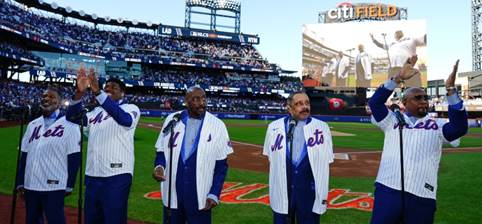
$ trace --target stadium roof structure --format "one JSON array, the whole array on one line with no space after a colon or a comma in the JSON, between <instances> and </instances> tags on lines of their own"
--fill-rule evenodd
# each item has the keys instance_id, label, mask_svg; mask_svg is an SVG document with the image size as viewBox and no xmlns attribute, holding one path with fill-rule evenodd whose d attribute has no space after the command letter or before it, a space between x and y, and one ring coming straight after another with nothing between
<instances>
[{"instance_id":1,"label":"stadium roof structure","mask_svg":"<svg viewBox=\"0 0 482 224\"><path fill-rule=\"evenodd\" d=\"M283 68L280 72L280 73L289 74L293 74L297 72L298 71L290 70L283 70Z\"/></svg>"},{"instance_id":2,"label":"stadium roof structure","mask_svg":"<svg viewBox=\"0 0 482 224\"><path fill-rule=\"evenodd\" d=\"M209 26L209 29L213 31L218 31L219 28L233 29L234 33L240 34L240 25L241 21L240 17L241 11L241 3L237 0L186 0L185 19L185 27L189 28L193 28L192 25L199 25L205 27ZM224 25L219 24L217 20L217 16L226 20L234 20L234 26ZM199 17L203 17L204 16L209 17L209 23L203 22L202 23ZM196 21L193 21L192 17L195 14L197 18ZM193 9L195 8L203 9L201 11ZM218 11L227 11L223 13L219 13Z\"/></svg>"},{"instance_id":3,"label":"stadium roof structure","mask_svg":"<svg viewBox=\"0 0 482 224\"><path fill-rule=\"evenodd\" d=\"M236 12L240 12L241 10L241 3L237 1L233 0L187 0L186 3L187 6L195 6L218 10L224 10Z\"/></svg>"},{"instance_id":4,"label":"stadium roof structure","mask_svg":"<svg viewBox=\"0 0 482 224\"><path fill-rule=\"evenodd\" d=\"M99 24L117 26L131 27L145 29L150 29L154 30L158 28L160 24L149 22L141 22L134 20L131 21L120 18L115 19L108 17L100 17L95 14L88 14L81 10L77 11L73 10L70 6L65 7L61 7L54 2L50 3L47 3L42 0L16 0L16 2L26 5L26 6L35 8L54 13L59 14L65 17L69 17L85 21L94 23L95 24Z\"/></svg>"}]
</instances>

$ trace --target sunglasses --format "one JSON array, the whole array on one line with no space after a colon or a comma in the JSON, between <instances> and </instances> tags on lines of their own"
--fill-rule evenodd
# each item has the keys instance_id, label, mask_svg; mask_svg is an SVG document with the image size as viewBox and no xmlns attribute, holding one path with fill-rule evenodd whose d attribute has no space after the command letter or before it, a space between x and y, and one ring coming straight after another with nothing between
<instances>
[{"instance_id":1,"label":"sunglasses","mask_svg":"<svg viewBox=\"0 0 482 224\"><path fill-rule=\"evenodd\" d=\"M412 97L414 98L414 99L418 101L425 100L423 101L427 101L429 100L429 96L427 95L417 95Z\"/></svg>"}]
</instances>

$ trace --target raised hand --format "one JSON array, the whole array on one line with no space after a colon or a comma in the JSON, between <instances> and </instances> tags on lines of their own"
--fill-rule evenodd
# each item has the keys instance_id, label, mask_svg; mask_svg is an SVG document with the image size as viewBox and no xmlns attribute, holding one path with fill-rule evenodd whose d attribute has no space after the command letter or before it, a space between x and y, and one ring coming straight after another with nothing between
<instances>
[{"instance_id":1,"label":"raised hand","mask_svg":"<svg viewBox=\"0 0 482 224\"><path fill-rule=\"evenodd\" d=\"M90 82L88 78L87 79L86 71L84 65L81 65L78 71L77 72L77 76L76 91L74 96L74 100L80 100L81 98L85 93L90 84Z\"/></svg>"},{"instance_id":2,"label":"raised hand","mask_svg":"<svg viewBox=\"0 0 482 224\"><path fill-rule=\"evenodd\" d=\"M457 60L453 67L452 73L449 76L446 80L445 83L446 88L453 87L455 86L455 82L456 76L458 69L459 60Z\"/></svg>"},{"instance_id":3,"label":"raised hand","mask_svg":"<svg viewBox=\"0 0 482 224\"><path fill-rule=\"evenodd\" d=\"M400 71L400 73L395 77L395 81L397 82L401 82L401 81L410 79L411 78L416 75L420 75L420 72L416 69L414 67L418 59L417 55L413 55L415 56L410 57L404 65Z\"/></svg>"},{"instance_id":4,"label":"raised hand","mask_svg":"<svg viewBox=\"0 0 482 224\"><path fill-rule=\"evenodd\" d=\"M88 76L90 84L90 88L92 89L92 93L95 93L93 94L98 95L100 93L99 80L96 75L95 72L94 68L90 68L89 71L89 76Z\"/></svg>"}]
</instances>

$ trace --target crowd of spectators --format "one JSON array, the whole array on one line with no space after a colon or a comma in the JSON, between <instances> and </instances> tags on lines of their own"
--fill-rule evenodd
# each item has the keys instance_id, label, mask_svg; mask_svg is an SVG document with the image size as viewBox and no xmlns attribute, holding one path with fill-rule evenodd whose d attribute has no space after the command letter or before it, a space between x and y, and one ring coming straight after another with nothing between
<instances>
[{"instance_id":1,"label":"crowd of spectators","mask_svg":"<svg viewBox=\"0 0 482 224\"><path fill-rule=\"evenodd\" d=\"M124 30L113 31L94 28L94 26L85 22L75 23L73 19L63 19L58 15L36 10L31 10L15 2L0 1L0 24L28 33L35 39L43 38L53 43L79 51L99 55L127 58L138 58L146 60L154 60L167 59L171 61L189 63L214 63L218 65L245 65L261 69L276 69L267 62L252 45L209 40L162 37L148 33L136 32L128 32ZM280 77L276 75L228 73L211 73L199 71L191 71L143 69L142 75L130 78L141 81L145 80L168 83L179 83L187 85L218 86L240 88L251 88L261 92L267 92L271 89L277 89L289 92L299 90L303 87L298 78ZM5 117L5 112L27 105L39 105L42 91L46 88L46 84L32 84L13 81L0 81L0 118ZM273 97L273 99L228 97L208 97L208 109L212 111L235 112L284 112L284 100ZM174 95L128 94L125 99L133 103L159 103L161 109L177 109L174 107L184 104L183 97ZM30 59L41 59L25 49L5 41L0 41L0 51L17 54ZM60 86L59 88L64 98L69 97L73 91L73 86ZM53 68L46 69L57 72L64 71ZM89 98L83 99L88 102Z\"/></svg>"},{"instance_id":2,"label":"crowd of spectators","mask_svg":"<svg viewBox=\"0 0 482 224\"><path fill-rule=\"evenodd\" d=\"M8 119L6 120L18 119L18 109L30 105L34 108L39 108L42 92L47 88L48 84L44 83L33 84L9 80L10 81L0 81L0 119ZM274 96L268 99L241 97L232 97L208 97L207 101L208 111L220 112L255 113L262 113L285 112L284 106L285 100ZM126 94L124 100L131 103L139 105L142 109L142 104L147 103L155 104L159 105L158 109L171 110L175 110L182 109L185 105L183 96L177 95L160 95L135 93L137 94ZM70 98L74 91L74 86L54 85L59 91L64 102ZM92 94L84 98L84 103L87 104L91 101Z\"/></svg>"},{"instance_id":3,"label":"crowd of spectators","mask_svg":"<svg viewBox=\"0 0 482 224\"><path fill-rule=\"evenodd\" d=\"M0 23L14 27L15 29L36 35L53 42L70 48L75 50L98 55L105 55L126 58L138 58L146 60L158 60L162 58L167 58L172 61L190 63L215 63L221 65L246 65L262 69L272 69L272 65L262 58L258 51L253 46L217 41L213 41L193 40L162 37L147 33L136 32L99 30L85 25L74 24L58 18L43 16L24 9L16 5L6 2L0 2Z\"/></svg>"},{"instance_id":4,"label":"crowd of spectators","mask_svg":"<svg viewBox=\"0 0 482 224\"><path fill-rule=\"evenodd\" d=\"M37 110L40 104L42 92L48 86L44 83L38 84L34 84L26 83L15 81L0 81L0 119L14 120L19 119L21 114L21 110L26 108L27 105L30 105L32 109L36 108ZM72 87L56 86L62 96L62 98L66 98L72 91Z\"/></svg>"},{"instance_id":5,"label":"crowd of spectators","mask_svg":"<svg viewBox=\"0 0 482 224\"><path fill-rule=\"evenodd\" d=\"M264 99L259 98L237 97L215 97L211 96L207 98L207 103L208 111L217 112L249 113L271 113L276 112L281 113L286 111L285 106L285 100L280 98ZM136 104L141 106L146 103L156 103L159 107L156 109L173 110L177 110L186 106L184 100L184 96L164 95L157 95L135 94L128 94L124 97L128 102Z\"/></svg>"},{"instance_id":6,"label":"crowd of spectators","mask_svg":"<svg viewBox=\"0 0 482 224\"><path fill-rule=\"evenodd\" d=\"M164 83L182 83L188 86L198 85L205 86L220 86L240 88L255 88L263 92L269 89L278 89L290 92L297 91L302 89L302 85L298 77L289 77L283 76L279 77L276 75L273 76L260 74L243 74L231 72L219 74L216 74L207 72L179 70L157 70L144 68L141 76L132 78L141 81L152 81Z\"/></svg>"},{"instance_id":7,"label":"crowd of spectators","mask_svg":"<svg viewBox=\"0 0 482 224\"><path fill-rule=\"evenodd\" d=\"M44 60L37 56L36 56L26 49L20 46L10 43L2 41L0 41L0 51L11 55L13 54L36 61L41 62Z\"/></svg>"}]
</instances>

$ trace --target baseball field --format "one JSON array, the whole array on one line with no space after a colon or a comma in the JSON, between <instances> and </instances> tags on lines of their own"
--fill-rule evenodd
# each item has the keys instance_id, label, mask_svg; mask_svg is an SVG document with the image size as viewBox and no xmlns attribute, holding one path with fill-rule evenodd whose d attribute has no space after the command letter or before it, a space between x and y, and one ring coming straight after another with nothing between
<instances>
[{"instance_id":1,"label":"baseball field","mask_svg":"<svg viewBox=\"0 0 482 224\"><path fill-rule=\"evenodd\" d=\"M373 203L373 185L378 167L383 141L383 133L370 123L329 123L332 131L336 156L336 160L331 166L329 202L329 209L321 218L321 223L369 223ZM235 151L229 158L230 167L221 199L222 203L213 212L213 223L271 223L272 212L268 204L267 189L268 177L268 160L261 154L267 122L251 120L225 120ZM444 224L453 223L480 223L480 213L482 209L482 144L482 128L471 128L466 136L462 138L459 149L444 149L439 172L439 187L437 197L436 223ZM154 146L163 120L156 118L142 118L136 131L135 140L135 168L129 203L129 218L138 222L159 223L162 217L159 189L159 184L151 178L155 153ZM3 195L0 201L0 223L8 220L10 200L5 195L11 194L15 172L16 152L18 141L19 126L0 128L0 157L2 161L0 165L0 191ZM65 200L68 207L77 207L78 188ZM68 209L69 222L75 219L75 209ZM21 209L16 216L22 219ZM21 201L19 207L23 206Z\"/></svg>"}]
</instances>

